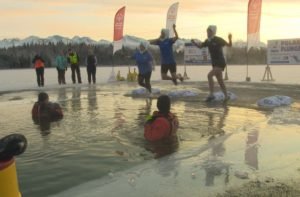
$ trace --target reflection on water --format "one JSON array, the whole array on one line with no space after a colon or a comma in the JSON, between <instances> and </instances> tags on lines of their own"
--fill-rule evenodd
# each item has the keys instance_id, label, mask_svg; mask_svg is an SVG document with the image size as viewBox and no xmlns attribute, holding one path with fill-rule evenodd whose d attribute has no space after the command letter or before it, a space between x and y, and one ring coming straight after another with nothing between
<instances>
[{"instance_id":1,"label":"reflection on water","mask_svg":"<svg viewBox=\"0 0 300 197\"><path fill-rule=\"evenodd\" d=\"M211 137L209 143L210 148L211 146L211 153L208 157L203 166L206 175L205 178L205 186L214 186L214 181L216 176L220 176L224 174L225 174L224 182L226 186L227 183L228 185L229 179L229 164L226 163L222 160L225 154L226 150L225 146L224 145L224 141L223 141L216 143L214 140L217 134L218 135L224 135L226 131L222 130L225 125L226 119L229 113L229 109L227 105L223 105L223 113L219 114L212 113L208 113L209 120L209 124L208 125Z\"/></svg>"},{"instance_id":2,"label":"reflection on water","mask_svg":"<svg viewBox=\"0 0 300 197\"><path fill-rule=\"evenodd\" d=\"M175 181L178 175L178 168L180 164L180 162L179 160L175 160L171 161L172 160L172 156L168 158L169 160L170 161L163 159L165 160L158 160L155 166L154 167L156 172L162 176L163 177L172 177Z\"/></svg>"},{"instance_id":3,"label":"reflection on water","mask_svg":"<svg viewBox=\"0 0 300 197\"><path fill-rule=\"evenodd\" d=\"M78 87L73 87L72 90L71 108L73 112L77 112L80 113L81 107L81 88L80 86Z\"/></svg>"},{"instance_id":4,"label":"reflection on water","mask_svg":"<svg viewBox=\"0 0 300 197\"><path fill-rule=\"evenodd\" d=\"M89 106L88 110L92 112L98 109L97 100L97 90L96 86L92 85L90 87L89 85L87 97ZM95 115L93 114L91 113L91 115Z\"/></svg>"},{"instance_id":5,"label":"reflection on water","mask_svg":"<svg viewBox=\"0 0 300 197\"><path fill-rule=\"evenodd\" d=\"M151 98L146 98L145 101L145 105L141 105L139 109L138 114L137 120L138 120L140 126L143 127L146 121L146 118L151 115L152 115L152 107L153 99ZM156 106L157 105L153 106L156 107Z\"/></svg>"},{"instance_id":6,"label":"reflection on water","mask_svg":"<svg viewBox=\"0 0 300 197\"><path fill-rule=\"evenodd\" d=\"M59 88L58 89L58 95L57 100L62 103L64 104L66 102L62 102L65 101L67 98L67 89L63 87Z\"/></svg>"},{"instance_id":7,"label":"reflection on water","mask_svg":"<svg viewBox=\"0 0 300 197\"><path fill-rule=\"evenodd\" d=\"M245 163L254 169L257 170L259 169L258 160L258 143L259 131L257 130L253 130L247 134L246 146L245 153Z\"/></svg>"},{"instance_id":8,"label":"reflection on water","mask_svg":"<svg viewBox=\"0 0 300 197\"><path fill-rule=\"evenodd\" d=\"M265 112L244 107L235 107L234 103L227 105L207 105L199 100L195 101L177 100L172 103L172 110L179 118L180 125L177 135L170 142L162 144L149 144L145 142L143 135L143 128L146 117L156 109L156 99L136 99L122 96L134 88L132 84L111 85L89 86L62 87L47 91L51 99L56 100L63 108L65 117L60 123L51 123L51 134L41 137L39 130L31 121L30 112L33 103L36 99L36 92L15 93L6 97L2 96L0 103L0 116L1 136L16 131L21 131L28 138L30 145L26 153L18 159L18 171L21 189L24 196L37 197L46 196L89 181L103 177L111 173L129 168L133 166L174 152L187 151L197 147L199 151L185 158L199 157L200 164L194 173L201 174L201 183L197 182L198 185L215 186L220 182L227 184L232 173L228 161L239 160L237 165L244 165L258 171L263 169L269 161L263 157L258 157L258 137L260 144L264 142L264 149L259 149L259 154L270 155L274 153L274 148L267 149L269 141L262 141L273 135L273 142L290 143L274 147L280 152L285 147L289 147L297 152L299 148L296 135L291 131L300 131L299 124L290 125L288 121L283 124L269 124L268 119ZM157 159L155 168L156 172L165 177L169 177L179 180L178 170L183 164L184 160L175 160L171 154L166 165L162 165L165 160ZM172 90L173 86L168 83L160 85L161 89ZM14 96L22 96L23 100L4 100ZM280 141L284 130L286 136L293 136L292 138ZM300 117L300 113L294 111L293 115L295 119ZM192 83L191 88L195 88ZM274 133L279 135L274 137Z\"/></svg>"}]
</instances>

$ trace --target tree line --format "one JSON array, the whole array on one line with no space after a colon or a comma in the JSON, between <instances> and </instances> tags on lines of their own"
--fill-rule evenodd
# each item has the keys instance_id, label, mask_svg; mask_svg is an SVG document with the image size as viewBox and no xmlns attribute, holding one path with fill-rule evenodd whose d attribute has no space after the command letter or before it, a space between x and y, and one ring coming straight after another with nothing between
<instances>
[{"instance_id":1,"label":"tree line","mask_svg":"<svg viewBox=\"0 0 300 197\"><path fill-rule=\"evenodd\" d=\"M32 60L36 54L40 54L44 58L46 67L55 67L55 59L57 55L63 52L66 54L69 48L70 48L77 52L80 58L80 65L85 66L85 59L89 51L93 51L97 57L99 66L112 66L133 65L134 63L133 59L128 58L133 54L135 50L133 49L123 47L123 49L119 51L112 55L113 50L112 45L98 45L76 44L68 45L61 42L56 44L52 43L44 44L25 44L22 46L13 47L9 48L0 48L0 69L30 68L33 67ZM227 50L225 54L229 65L239 65L247 63L247 53L246 47L243 48L239 47L232 47ZM252 48L248 53L248 61L250 65L255 64L266 64L266 60L267 52L266 48L260 48L256 49ZM160 60L160 54L158 48L156 49L151 48L150 50L156 63L159 64ZM184 55L182 51L178 53L174 52L177 64L182 65L184 62Z\"/></svg>"}]
</instances>

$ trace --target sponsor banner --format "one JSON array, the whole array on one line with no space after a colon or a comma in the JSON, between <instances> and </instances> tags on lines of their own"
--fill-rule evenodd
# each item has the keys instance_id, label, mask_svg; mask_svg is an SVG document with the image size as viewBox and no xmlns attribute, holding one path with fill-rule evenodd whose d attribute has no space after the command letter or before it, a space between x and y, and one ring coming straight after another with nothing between
<instances>
[{"instance_id":1,"label":"sponsor banner","mask_svg":"<svg viewBox=\"0 0 300 197\"><path fill-rule=\"evenodd\" d=\"M249 0L248 7L248 25L247 34L248 46L248 50L252 47L258 47L260 44L260 28L261 14L262 0Z\"/></svg>"},{"instance_id":2,"label":"sponsor banner","mask_svg":"<svg viewBox=\"0 0 300 197\"><path fill-rule=\"evenodd\" d=\"M125 11L125 7L121 7L123 8L119 9L115 16L114 23L114 36L113 53L123 48L122 47L123 31L124 25Z\"/></svg>"},{"instance_id":3,"label":"sponsor banner","mask_svg":"<svg viewBox=\"0 0 300 197\"><path fill-rule=\"evenodd\" d=\"M206 65L211 64L211 60L210 55L208 49L209 48L204 48L200 49L194 45L190 43L186 43L185 45L184 52L184 61L186 65Z\"/></svg>"},{"instance_id":4,"label":"sponsor banner","mask_svg":"<svg viewBox=\"0 0 300 197\"><path fill-rule=\"evenodd\" d=\"M274 40L269 40L268 43L268 64L271 65L300 65L300 38L298 39L294 39Z\"/></svg>"}]
</instances>

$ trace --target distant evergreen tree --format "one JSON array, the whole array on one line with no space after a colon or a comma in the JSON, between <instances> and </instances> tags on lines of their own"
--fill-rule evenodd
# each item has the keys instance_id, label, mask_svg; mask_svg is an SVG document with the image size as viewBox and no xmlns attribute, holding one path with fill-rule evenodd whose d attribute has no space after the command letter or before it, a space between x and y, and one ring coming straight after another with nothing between
<instances>
[{"instance_id":1,"label":"distant evergreen tree","mask_svg":"<svg viewBox=\"0 0 300 197\"><path fill-rule=\"evenodd\" d=\"M126 65L134 65L135 61L127 57L130 56L137 50L124 47L113 55L112 53L113 49L112 45L98 45L76 44L66 44L62 42L56 43L51 42L47 43L44 39L40 43L36 44L31 43L20 46L13 46L9 48L0 48L0 69L11 68L32 68L32 59L36 54L40 54L45 59L46 67L55 67L55 59L58 54L62 51L66 53L70 47L71 48L76 51L80 58L80 64L85 67L85 61L89 50L93 50L98 59L98 64L101 66L110 66L114 64L115 66ZM246 47L242 48L237 48L233 47L233 48L228 49L226 55L228 64L233 65L246 64L247 59L246 52ZM257 64L266 64L266 58L267 52L266 48L259 48L257 49L253 48L248 52L249 62L250 65ZM160 53L157 47L156 49L149 49L152 54L155 62L159 65L160 59ZM176 60L178 64L183 64L184 53L181 51L178 53L174 52Z\"/></svg>"}]
</instances>

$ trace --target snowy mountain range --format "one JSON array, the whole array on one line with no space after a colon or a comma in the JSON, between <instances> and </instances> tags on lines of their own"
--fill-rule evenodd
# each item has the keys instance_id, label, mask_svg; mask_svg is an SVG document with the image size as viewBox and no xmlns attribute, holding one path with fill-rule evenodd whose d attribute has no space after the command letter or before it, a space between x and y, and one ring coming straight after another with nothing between
<instances>
[{"instance_id":1,"label":"snowy mountain range","mask_svg":"<svg viewBox=\"0 0 300 197\"><path fill-rule=\"evenodd\" d=\"M56 44L60 42L61 42L65 44L79 44L84 43L90 45L110 45L111 43L110 41L104 40L96 41L88 37L82 37L76 36L70 39L71 38L64 37L57 35L53 35L55 36L50 36L46 38L42 38L35 36L30 36L24 39L12 38L14 39L6 39L0 40L0 48L9 48L15 46L15 47L19 46L23 46L25 44L47 44L52 43Z\"/></svg>"},{"instance_id":2,"label":"snowy mountain range","mask_svg":"<svg viewBox=\"0 0 300 197\"><path fill-rule=\"evenodd\" d=\"M80 44L84 43L88 45L93 45L108 46L112 44L112 42L111 41L103 40L96 41L88 37L82 37L76 36L70 39L70 38L65 37L57 35L53 35L46 38L42 38L35 36L31 36L24 39L12 38L14 39L6 39L0 40L0 48L9 48L15 46L15 47L19 46L23 46L25 44L47 44L51 43L56 44L61 42L65 44ZM141 41L147 41L147 40L140 38L132 36L126 35L123 39L123 45L129 48L135 49ZM186 43L190 42L190 40L184 39L179 39L175 44L175 48L178 50L182 50L184 43ZM242 48L247 46L247 43L243 41L237 40L239 41L234 42L233 45L235 47ZM260 48L261 47L266 47L266 44L261 42Z\"/></svg>"}]
</instances>

